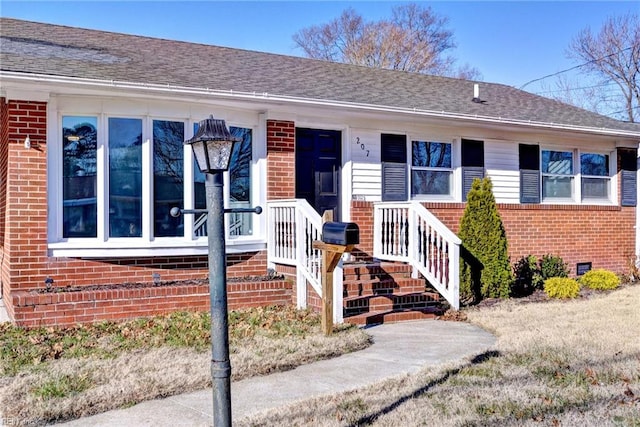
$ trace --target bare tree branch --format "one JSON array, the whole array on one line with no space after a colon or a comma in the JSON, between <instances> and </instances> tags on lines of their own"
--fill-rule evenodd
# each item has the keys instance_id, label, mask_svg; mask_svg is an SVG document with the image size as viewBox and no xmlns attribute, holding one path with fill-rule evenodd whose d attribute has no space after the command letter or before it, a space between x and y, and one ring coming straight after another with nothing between
<instances>
[{"instance_id":1,"label":"bare tree branch","mask_svg":"<svg viewBox=\"0 0 640 427\"><path fill-rule=\"evenodd\" d=\"M637 13L631 13L621 16L608 18L597 34L592 33L590 28L583 29L572 41L567 51L568 57L583 62L582 69L588 75L593 76L599 79L613 82L617 87L618 100L613 104L613 110L620 110L624 112L624 119L634 123L640 120L640 20ZM604 98L610 97L609 93Z\"/></svg>"},{"instance_id":2,"label":"bare tree branch","mask_svg":"<svg viewBox=\"0 0 640 427\"><path fill-rule=\"evenodd\" d=\"M435 15L431 8L415 4L403 4L393 8L391 18L373 22L367 22L352 8L347 9L337 18L326 24L308 27L293 35L293 40L309 58L380 68L430 74L480 79L481 73L467 64L457 70L455 67L455 59L445 53L456 47L453 38L453 33L447 29L448 19Z\"/></svg>"}]
</instances>

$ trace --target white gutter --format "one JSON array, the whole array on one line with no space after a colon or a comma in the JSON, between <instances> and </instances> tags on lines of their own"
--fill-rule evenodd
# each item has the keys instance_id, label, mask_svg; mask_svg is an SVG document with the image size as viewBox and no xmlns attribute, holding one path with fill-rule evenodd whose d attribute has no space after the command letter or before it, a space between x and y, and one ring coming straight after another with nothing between
<instances>
[{"instance_id":1,"label":"white gutter","mask_svg":"<svg viewBox=\"0 0 640 427\"><path fill-rule=\"evenodd\" d=\"M515 125L558 130L566 130L593 133L611 136L640 138L640 132L581 126L513 119L430 110L338 101L270 94L266 92L248 92L188 87L173 85L166 85L109 80L67 77L38 74L28 74L16 72L0 71L0 80L7 79L17 81L26 81L59 84L68 84L88 86L102 88L115 88L129 90L140 90L158 93L174 93L186 95L205 95L231 99L246 100L260 100L272 102L280 102L329 107L337 107L369 111L393 113L402 113L428 117L455 119L487 123Z\"/></svg>"}]
</instances>

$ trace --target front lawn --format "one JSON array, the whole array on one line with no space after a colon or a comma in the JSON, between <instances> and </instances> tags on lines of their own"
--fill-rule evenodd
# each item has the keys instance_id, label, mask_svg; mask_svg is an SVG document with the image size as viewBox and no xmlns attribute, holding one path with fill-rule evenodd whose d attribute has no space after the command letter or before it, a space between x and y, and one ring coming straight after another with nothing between
<instances>
[{"instance_id":1,"label":"front lawn","mask_svg":"<svg viewBox=\"0 0 640 427\"><path fill-rule=\"evenodd\" d=\"M45 328L26 330L7 323L0 325L0 405L3 419L34 425L80 417L135 404L142 401L211 387L210 366L210 317L208 313L179 312L169 315L118 323L110 322L61 329ZM333 335L326 337L320 332L320 320L317 314L288 307L269 307L233 311L229 313L230 353L233 380L285 370L310 362L365 348L370 344L370 337L356 327L340 326Z\"/></svg>"}]
</instances>

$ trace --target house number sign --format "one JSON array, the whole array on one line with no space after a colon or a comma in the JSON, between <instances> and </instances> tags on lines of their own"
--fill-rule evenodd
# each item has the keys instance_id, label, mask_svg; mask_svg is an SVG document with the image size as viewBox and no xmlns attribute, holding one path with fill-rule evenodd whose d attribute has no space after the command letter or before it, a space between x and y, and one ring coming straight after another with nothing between
<instances>
[{"instance_id":1,"label":"house number sign","mask_svg":"<svg viewBox=\"0 0 640 427\"><path fill-rule=\"evenodd\" d=\"M366 146L362 141L361 143L360 137L356 137L355 139L355 143L362 151L366 152L366 157L369 157L370 150L366 148Z\"/></svg>"}]
</instances>

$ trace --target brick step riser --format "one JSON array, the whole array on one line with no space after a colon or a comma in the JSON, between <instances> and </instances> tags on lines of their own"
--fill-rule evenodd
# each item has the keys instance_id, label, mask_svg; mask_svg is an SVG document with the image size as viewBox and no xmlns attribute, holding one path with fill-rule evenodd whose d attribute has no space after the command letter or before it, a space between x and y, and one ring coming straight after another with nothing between
<instances>
[{"instance_id":1,"label":"brick step riser","mask_svg":"<svg viewBox=\"0 0 640 427\"><path fill-rule=\"evenodd\" d=\"M367 312L380 311L403 310L409 309L414 310L425 309L423 308L438 306L439 302L428 296L422 297L410 297L392 298L376 297L369 299L347 301L343 311L345 316L350 316Z\"/></svg>"},{"instance_id":2,"label":"brick step riser","mask_svg":"<svg viewBox=\"0 0 640 427\"><path fill-rule=\"evenodd\" d=\"M405 273L389 273L357 274L343 274L343 281L364 281L381 280L385 280L390 278L399 279L407 279L411 278L411 272Z\"/></svg>"},{"instance_id":3,"label":"brick step riser","mask_svg":"<svg viewBox=\"0 0 640 427\"><path fill-rule=\"evenodd\" d=\"M411 274L402 275L396 274L382 274L378 275L343 275L343 282L362 282L377 281L396 280L400 281L412 279Z\"/></svg>"},{"instance_id":4,"label":"brick step riser","mask_svg":"<svg viewBox=\"0 0 640 427\"><path fill-rule=\"evenodd\" d=\"M404 265L396 265L398 266L377 267L379 266L367 267L360 266L356 267L344 266L343 273L344 280L372 280L380 278L392 277L397 278L410 278L412 270L410 266Z\"/></svg>"},{"instance_id":5,"label":"brick step riser","mask_svg":"<svg viewBox=\"0 0 640 427\"><path fill-rule=\"evenodd\" d=\"M343 295L346 297L352 297L359 296L361 297L377 295L388 295L396 293L412 293L423 292L426 290L424 282L409 282L400 284L392 282L386 283L366 283L343 283Z\"/></svg>"},{"instance_id":6,"label":"brick step riser","mask_svg":"<svg viewBox=\"0 0 640 427\"><path fill-rule=\"evenodd\" d=\"M429 319L435 318L439 314L436 309L435 311L411 311L401 312L403 311L388 313L377 313L366 316L345 317L345 322L357 325L372 325L384 323L394 323L406 321L411 321Z\"/></svg>"}]
</instances>

